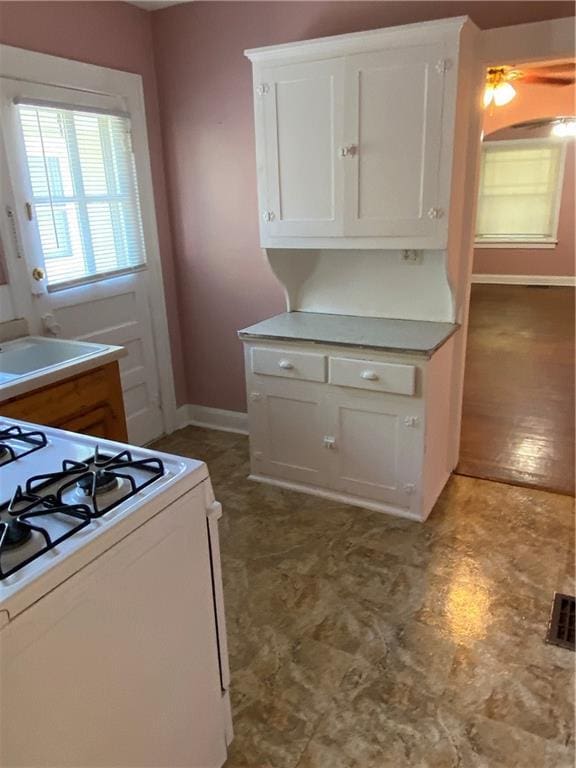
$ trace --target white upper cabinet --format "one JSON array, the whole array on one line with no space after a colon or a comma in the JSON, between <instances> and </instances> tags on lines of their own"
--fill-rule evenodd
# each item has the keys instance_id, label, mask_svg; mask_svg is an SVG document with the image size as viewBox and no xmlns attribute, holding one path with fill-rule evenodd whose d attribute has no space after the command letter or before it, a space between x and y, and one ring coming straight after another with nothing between
<instances>
[{"instance_id":1,"label":"white upper cabinet","mask_svg":"<svg viewBox=\"0 0 576 768\"><path fill-rule=\"evenodd\" d=\"M256 98L261 102L264 150L264 185L262 213L264 228L272 237L293 236L333 236L342 234L343 205L342 200L342 186L343 164L337 161L337 149L342 140L344 72L343 60L324 61L273 67L262 70L262 81L257 88Z\"/></svg>"},{"instance_id":2,"label":"white upper cabinet","mask_svg":"<svg viewBox=\"0 0 576 768\"><path fill-rule=\"evenodd\" d=\"M442 139L442 109L444 90L444 65L442 45L393 49L388 51L351 56L346 59L346 138L350 140L350 153L344 158L346 181L345 234L351 236L375 236L390 237L435 236L446 202L439 185L439 173Z\"/></svg>"},{"instance_id":3,"label":"white upper cabinet","mask_svg":"<svg viewBox=\"0 0 576 768\"><path fill-rule=\"evenodd\" d=\"M246 52L253 63L261 243L263 247L356 248L446 248L458 69L459 38L466 19L455 19L304 42Z\"/></svg>"}]
</instances>

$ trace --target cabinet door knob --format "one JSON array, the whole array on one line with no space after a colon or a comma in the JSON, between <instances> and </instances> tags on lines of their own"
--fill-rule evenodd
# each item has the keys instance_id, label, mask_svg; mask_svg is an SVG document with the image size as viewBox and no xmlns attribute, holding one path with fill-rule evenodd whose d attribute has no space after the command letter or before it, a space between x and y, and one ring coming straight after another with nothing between
<instances>
[{"instance_id":1,"label":"cabinet door knob","mask_svg":"<svg viewBox=\"0 0 576 768\"><path fill-rule=\"evenodd\" d=\"M373 371L369 370L365 370L360 373L362 379L370 381L377 381L379 378L377 374Z\"/></svg>"},{"instance_id":2,"label":"cabinet door knob","mask_svg":"<svg viewBox=\"0 0 576 768\"><path fill-rule=\"evenodd\" d=\"M293 363L292 363L288 360L283 359L279 361L278 365L281 369L288 370L292 370L294 367Z\"/></svg>"},{"instance_id":3,"label":"cabinet door knob","mask_svg":"<svg viewBox=\"0 0 576 768\"><path fill-rule=\"evenodd\" d=\"M328 449L335 449L336 447L336 439L332 436L324 436L323 441L323 446Z\"/></svg>"}]
</instances>

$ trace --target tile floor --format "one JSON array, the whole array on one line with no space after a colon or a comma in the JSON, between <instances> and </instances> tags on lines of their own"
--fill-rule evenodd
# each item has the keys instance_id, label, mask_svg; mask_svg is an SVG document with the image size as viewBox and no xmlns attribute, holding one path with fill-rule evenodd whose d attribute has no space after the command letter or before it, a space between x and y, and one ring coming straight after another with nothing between
<instances>
[{"instance_id":1,"label":"tile floor","mask_svg":"<svg viewBox=\"0 0 576 768\"><path fill-rule=\"evenodd\" d=\"M241 436L189 427L159 442L157 448L206 460L225 514L220 528L230 651L235 737L225 768L574 768L573 722L574 653L543 643L554 590L574 592L574 541L573 498L465 477L452 477L427 523L423 525L248 482L247 439Z\"/></svg>"}]
</instances>

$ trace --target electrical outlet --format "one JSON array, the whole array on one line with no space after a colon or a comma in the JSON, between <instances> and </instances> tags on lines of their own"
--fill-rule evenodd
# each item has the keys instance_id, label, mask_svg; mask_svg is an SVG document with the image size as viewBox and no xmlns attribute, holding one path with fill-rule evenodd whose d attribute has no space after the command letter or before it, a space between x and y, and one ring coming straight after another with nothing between
<instances>
[{"instance_id":1,"label":"electrical outlet","mask_svg":"<svg viewBox=\"0 0 576 768\"><path fill-rule=\"evenodd\" d=\"M402 262L407 264L414 265L419 265L423 263L423 255L421 251L417 250L401 250L401 256Z\"/></svg>"}]
</instances>

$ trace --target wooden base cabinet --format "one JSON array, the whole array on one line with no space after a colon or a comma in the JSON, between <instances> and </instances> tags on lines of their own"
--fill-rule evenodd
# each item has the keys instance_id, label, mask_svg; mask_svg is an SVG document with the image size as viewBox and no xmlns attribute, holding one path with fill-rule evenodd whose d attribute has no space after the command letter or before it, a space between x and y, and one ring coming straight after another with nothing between
<instances>
[{"instance_id":1,"label":"wooden base cabinet","mask_svg":"<svg viewBox=\"0 0 576 768\"><path fill-rule=\"evenodd\" d=\"M245 343L251 458L251 478L257 480L416 520L426 519L450 474L450 428L449 387L453 341L449 341L429 359L412 355L395 355L298 343Z\"/></svg>"},{"instance_id":2,"label":"wooden base cabinet","mask_svg":"<svg viewBox=\"0 0 576 768\"><path fill-rule=\"evenodd\" d=\"M54 383L0 403L0 416L2 416L123 442L128 439L118 362L113 362Z\"/></svg>"}]
</instances>

